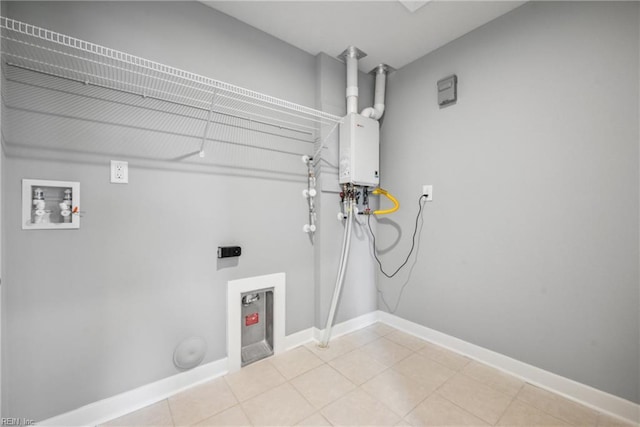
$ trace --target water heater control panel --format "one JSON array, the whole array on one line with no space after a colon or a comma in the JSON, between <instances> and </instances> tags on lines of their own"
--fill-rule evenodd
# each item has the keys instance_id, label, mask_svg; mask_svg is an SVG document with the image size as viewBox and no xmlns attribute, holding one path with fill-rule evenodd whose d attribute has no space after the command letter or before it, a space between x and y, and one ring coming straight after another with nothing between
<instances>
[{"instance_id":1,"label":"water heater control panel","mask_svg":"<svg viewBox=\"0 0 640 427\"><path fill-rule=\"evenodd\" d=\"M346 116L340 125L339 172L339 184L349 183L361 186L377 187L379 183L379 123L375 120L352 112Z\"/></svg>"}]
</instances>

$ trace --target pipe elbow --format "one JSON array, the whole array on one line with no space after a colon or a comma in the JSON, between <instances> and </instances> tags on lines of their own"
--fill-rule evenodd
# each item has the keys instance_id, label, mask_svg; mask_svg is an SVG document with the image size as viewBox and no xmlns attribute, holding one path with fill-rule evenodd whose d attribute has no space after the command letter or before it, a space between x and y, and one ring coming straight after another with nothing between
<instances>
[{"instance_id":1,"label":"pipe elbow","mask_svg":"<svg viewBox=\"0 0 640 427\"><path fill-rule=\"evenodd\" d=\"M380 119L384 113L384 108L385 110L384 104L377 104L373 106L375 107L368 107L363 110L362 110L361 114L362 116L376 120Z\"/></svg>"},{"instance_id":2,"label":"pipe elbow","mask_svg":"<svg viewBox=\"0 0 640 427\"><path fill-rule=\"evenodd\" d=\"M373 118L377 120L378 120L383 116L385 109L385 104L375 104L373 108L375 111L375 115Z\"/></svg>"},{"instance_id":3,"label":"pipe elbow","mask_svg":"<svg viewBox=\"0 0 640 427\"><path fill-rule=\"evenodd\" d=\"M361 113L360 114L365 117L369 118L373 118L375 112L374 108L370 107L366 107L368 108L363 109Z\"/></svg>"}]
</instances>

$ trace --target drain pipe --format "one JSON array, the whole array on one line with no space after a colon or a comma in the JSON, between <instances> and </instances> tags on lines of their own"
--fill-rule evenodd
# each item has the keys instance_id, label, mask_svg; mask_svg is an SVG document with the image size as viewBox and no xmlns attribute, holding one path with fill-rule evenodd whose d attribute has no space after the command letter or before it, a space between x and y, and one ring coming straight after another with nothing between
<instances>
[{"instance_id":1,"label":"drain pipe","mask_svg":"<svg viewBox=\"0 0 640 427\"><path fill-rule=\"evenodd\" d=\"M345 199L343 199L343 210L342 215L346 214L346 221L343 236L341 253L336 281L327 320L322 339L318 345L322 348L326 348L330 340L334 320L341 291L344 281L348 262L353 220L353 213L355 209L352 186L344 185L343 190ZM338 56L345 61L347 74L346 79L346 111L348 117L351 114L358 114L358 60L366 56L366 54L354 46L350 46Z\"/></svg>"},{"instance_id":2,"label":"drain pipe","mask_svg":"<svg viewBox=\"0 0 640 427\"><path fill-rule=\"evenodd\" d=\"M366 108L361 112L361 115L378 121L384 113L385 107L386 74L392 71L391 67L385 64L381 64L371 71L371 74L375 74L375 85L374 106Z\"/></svg>"},{"instance_id":3,"label":"drain pipe","mask_svg":"<svg viewBox=\"0 0 640 427\"><path fill-rule=\"evenodd\" d=\"M323 348L327 347L330 339L338 301L344 281L348 261L350 244L352 231L353 217L355 208L354 203L354 199L350 197L347 207L348 211L344 230L341 254L340 263L335 285L334 292L322 340L319 344L319 347Z\"/></svg>"}]
</instances>

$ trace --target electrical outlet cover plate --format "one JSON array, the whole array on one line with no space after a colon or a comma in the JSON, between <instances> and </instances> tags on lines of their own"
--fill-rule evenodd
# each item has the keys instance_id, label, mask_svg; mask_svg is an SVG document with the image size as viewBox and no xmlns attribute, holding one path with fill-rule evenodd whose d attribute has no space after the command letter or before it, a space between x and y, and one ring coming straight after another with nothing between
<instances>
[{"instance_id":1,"label":"electrical outlet cover plate","mask_svg":"<svg viewBox=\"0 0 640 427\"><path fill-rule=\"evenodd\" d=\"M423 187L422 194L426 196L426 201L432 201L433 199L433 186L431 185L423 185Z\"/></svg>"},{"instance_id":2,"label":"electrical outlet cover plate","mask_svg":"<svg viewBox=\"0 0 640 427\"><path fill-rule=\"evenodd\" d=\"M124 184L128 183L128 162L124 161L120 161L112 160L111 163L111 178L110 183L120 183Z\"/></svg>"}]
</instances>

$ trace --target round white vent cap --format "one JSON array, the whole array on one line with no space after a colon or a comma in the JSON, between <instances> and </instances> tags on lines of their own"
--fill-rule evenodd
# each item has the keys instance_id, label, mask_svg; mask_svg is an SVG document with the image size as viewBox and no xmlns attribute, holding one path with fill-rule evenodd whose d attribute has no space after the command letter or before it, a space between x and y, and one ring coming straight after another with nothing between
<instances>
[{"instance_id":1,"label":"round white vent cap","mask_svg":"<svg viewBox=\"0 0 640 427\"><path fill-rule=\"evenodd\" d=\"M175 366L181 369L190 369L199 365L202 361L206 353L207 347L205 340L200 337L191 337L182 341L175 349L173 357Z\"/></svg>"}]
</instances>

